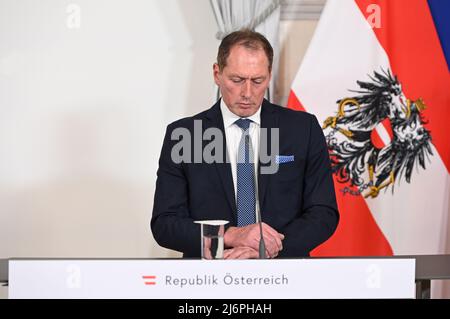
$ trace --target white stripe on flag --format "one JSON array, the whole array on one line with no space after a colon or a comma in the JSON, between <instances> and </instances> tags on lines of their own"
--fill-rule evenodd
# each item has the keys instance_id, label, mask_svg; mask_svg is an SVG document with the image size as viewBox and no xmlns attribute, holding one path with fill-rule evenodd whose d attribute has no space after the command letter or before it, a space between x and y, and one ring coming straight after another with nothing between
<instances>
[{"instance_id":1,"label":"white stripe on flag","mask_svg":"<svg viewBox=\"0 0 450 319\"><path fill-rule=\"evenodd\" d=\"M293 90L306 110L315 114L321 123L329 116L334 115L337 110L336 100L356 94L347 90L358 88L356 80L369 80L368 76L372 74L374 70L389 69L390 65L384 50L378 41L369 25L353 0L329 0L323 11L322 15L328 19L321 19L292 86ZM346 21L341 21L344 16Z\"/></svg>"},{"instance_id":2,"label":"white stripe on flag","mask_svg":"<svg viewBox=\"0 0 450 319\"><path fill-rule=\"evenodd\" d=\"M389 135L389 134L383 124L381 124L376 127L376 131L381 139L385 146L391 143L391 139Z\"/></svg>"},{"instance_id":3,"label":"white stripe on flag","mask_svg":"<svg viewBox=\"0 0 450 319\"><path fill-rule=\"evenodd\" d=\"M449 198L447 197L450 192L448 175L445 167L435 148L433 147L433 156L426 160L426 170L414 168L411 183L407 183L404 177L396 181L393 194L391 185L386 191L382 190L376 199L365 199L376 221L391 245L395 254L422 254L445 253L445 239L441 235L446 233Z\"/></svg>"}]
</instances>

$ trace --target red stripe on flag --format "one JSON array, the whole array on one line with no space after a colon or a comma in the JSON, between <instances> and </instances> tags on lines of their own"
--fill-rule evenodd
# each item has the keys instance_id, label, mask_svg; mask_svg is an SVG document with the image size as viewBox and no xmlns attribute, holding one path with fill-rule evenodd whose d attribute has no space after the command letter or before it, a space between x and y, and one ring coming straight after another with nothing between
<instances>
[{"instance_id":1,"label":"red stripe on flag","mask_svg":"<svg viewBox=\"0 0 450 319\"><path fill-rule=\"evenodd\" d=\"M392 140L394 136L391 124L391 122L389 118L385 118L381 123L385 129L390 139L391 140Z\"/></svg>"},{"instance_id":2,"label":"red stripe on flag","mask_svg":"<svg viewBox=\"0 0 450 319\"><path fill-rule=\"evenodd\" d=\"M389 118L386 118L381 122L372 130L371 135L371 141L375 148L380 149L381 149L387 146L392 141L393 137L393 132ZM382 136L379 135L382 134Z\"/></svg>"},{"instance_id":3,"label":"red stripe on flag","mask_svg":"<svg viewBox=\"0 0 450 319\"><path fill-rule=\"evenodd\" d=\"M371 133L371 141L374 147L378 149L381 149L385 147L386 146L384 142L379 135L376 129L373 129Z\"/></svg>"},{"instance_id":4,"label":"red stripe on flag","mask_svg":"<svg viewBox=\"0 0 450 319\"><path fill-rule=\"evenodd\" d=\"M350 184L337 183L333 175L336 192L336 196L340 215L340 220L337 230L331 238L311 252L311 256L389 256L393 255L392 248L384 235L381 231L373 217L364 199L361 195L357 196L343 193L342 189Z\"/></svg>"},{"instance_id":5,"label":"red stripe on flag","mask_svg":"<svg viewBox=\"0 0 450 319\"><path fill-rule=\"evenodd\" d=\"M431 131L432 141L445 165L450 173L450 144L448 140L447 124L450 113L450 78L445 59L429 8L426 0L397 0L393 1L383 0L355 0L366 19L374 12L367 6L375 4L379 6L381 14L381 28L373 28L375 34L388 56L393 73L397 75L406 97L412 100L422 98L427 108L423 113L428 122L425 126Z\"/></svg>"},{"instance_id":6,"label":"red stripe on flag","mask_svg":"<svg viewBox=\"0 0 450 319\"><path fill-rule=\"evenodd\" d=\"M364 256L376 256L393 255L392 249L384 235L376 223L364 199L361 195L355 196L356 195L345 194L340 190L349 185L336 182L335 178L333 175L336 192L336 196L340 214L340 220L336 231L330 239L315 249L311 253L312 256L353 256L357 255ZM288 108L299 110L304 110L303 105L291 89L288 102Z\"/></svg>"},{"instance_id":7,"label":"red stripe on flag","mask_svg":"<svg viewBox=\"0 0 450 319\"><path fill-rule=\"evenodd\" d=\"M288 108L296 110L305 111L304 107L302 105L293 91L291 89L289 96L287 106Z\"/></svg>"}]
</instances>

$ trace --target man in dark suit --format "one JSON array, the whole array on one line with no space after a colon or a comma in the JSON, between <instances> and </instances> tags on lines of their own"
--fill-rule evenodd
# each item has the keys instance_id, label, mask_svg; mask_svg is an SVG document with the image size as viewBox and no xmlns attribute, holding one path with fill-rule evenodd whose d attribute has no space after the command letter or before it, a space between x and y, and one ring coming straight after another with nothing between
<instances>
[{"instance_id":1,"label":"man in dark suit","mask_svg":"<svg viewBox=\"0 0 450 319\"><path fill-rule=\"evenodd\" d=\"M249 30L243 30L232 33L224 38L219 48L217 60L213 68L214 78L221 91L222 98L211 108L197 115L174 122L168 126L160 157L151 225L154 237L161 246L183 252L185 257L200 257L200 227L194 220L215 220L220 219L229 221L224 236L225 258L258 258L258 249L261 235L258 220L261 215L262 231L268 257L296 257L309 256L310 251L330 237L335 230L339 220L326 142L316 118L308 113L295 111L272 104L263 98L270 81L273 57L273 50L267 39L260 34ZM203 159L214 135L216 146L211 153L215 161ZM180 137L184 137L183 148L180 152ZM263 160L265 154L269 155L270 161Z\"/></svg>"}]
</instances>

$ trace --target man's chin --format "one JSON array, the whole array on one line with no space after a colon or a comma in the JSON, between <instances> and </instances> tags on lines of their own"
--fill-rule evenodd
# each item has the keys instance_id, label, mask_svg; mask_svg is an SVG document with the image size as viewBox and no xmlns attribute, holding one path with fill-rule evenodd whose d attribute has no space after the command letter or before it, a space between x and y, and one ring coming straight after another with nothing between
<instances>
[{"instance_id":1,"label":"man's chin","mask_svg":"<svg viewBox=\"0 0 450 319\"><path fill-rule=\"evenodd\" d=\"M237 115L241 117L247 117L251 116L257 112L257 108L253 107L255 106L247 107L239 106L238 110L238 114Z\"/></svg>"}]
</instances>

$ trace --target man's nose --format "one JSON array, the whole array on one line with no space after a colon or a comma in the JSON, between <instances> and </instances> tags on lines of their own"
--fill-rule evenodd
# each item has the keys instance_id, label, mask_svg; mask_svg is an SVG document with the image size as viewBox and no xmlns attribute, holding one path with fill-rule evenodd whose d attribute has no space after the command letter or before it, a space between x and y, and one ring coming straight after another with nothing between
<instances>
[{"instance_id":1,"label":"man's nose","mask_svg":"<svg viewBox=\"0 0 450 319\"><path fill-rule=\"evenodd\" d=\"M251 96L251 85L250 81L244 81L246 82L242 85L241 92L241 96L245 98L250 98Z\"/></svg>"}]
</instances>

